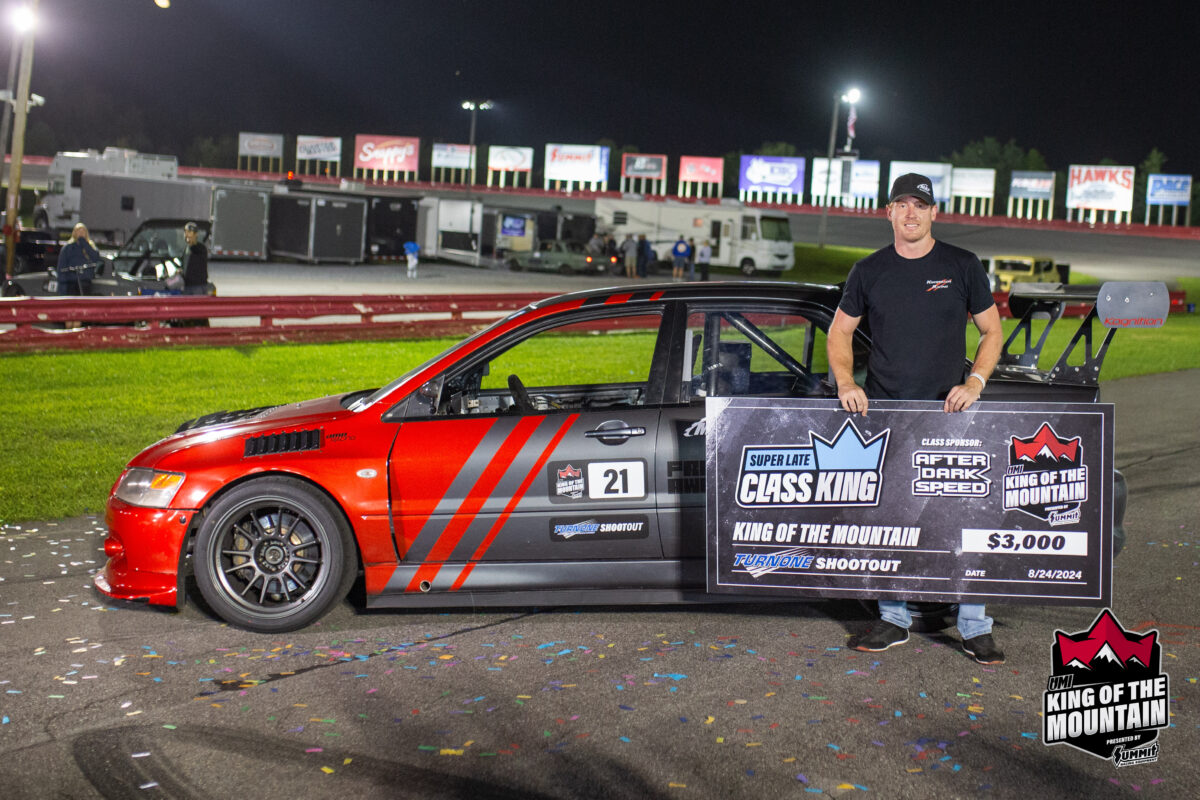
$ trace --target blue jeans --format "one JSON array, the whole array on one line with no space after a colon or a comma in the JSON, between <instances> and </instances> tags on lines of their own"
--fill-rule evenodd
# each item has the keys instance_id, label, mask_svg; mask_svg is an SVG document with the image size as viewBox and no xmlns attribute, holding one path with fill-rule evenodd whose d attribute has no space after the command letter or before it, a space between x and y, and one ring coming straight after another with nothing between
<instances>
[{"instance_id":1,"label":"blue jeans","mask_svg":"<svg viewBox=\"0 0 1200 800\"><path fill-rule=\"evenodd\" d=\"M991 632L994 620L986 615L985 605L960 603L958 607L957 628L963 641ZM881 618L885 621L906 629L912 625L912 616L905 601L884 600L880 599L878 603Z\"/></svg>"}]
</instances>

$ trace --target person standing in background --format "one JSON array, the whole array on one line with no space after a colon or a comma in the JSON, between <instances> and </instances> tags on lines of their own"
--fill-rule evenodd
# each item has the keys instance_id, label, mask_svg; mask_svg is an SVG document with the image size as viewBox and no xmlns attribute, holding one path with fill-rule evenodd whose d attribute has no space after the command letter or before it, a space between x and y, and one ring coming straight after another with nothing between
<instances>
[{"instance_id":1,"label":"person standing in background","mask_svg":"<svg viewBox=\"0 0 1200 800\"><path fill-rule=\"evenodd\" d=\"M696 256L696 261L700 269L700 280L705 282L709 281L709 277L712 254L712 248L709 240L704 240Z\"/></svg>"},{"instance_id":2,"label":"person standing in background","mask_svg":"<svg viewBox=\"0 0 1200 800\"><path fill-rule=\"evenodd\" d=\"M184 232L186 245L182 269L184 281L183 294L188 295L206 295L208 291L208 251L204 243L199 240L199 226L193 222L188 222L184 227Z\"/></svg>"},{"instance_id":3,"label":"person standing in background","mask_svg":"<svg viewBox=\"0 0 1200 800\"><path fill-rule=\"evenodd\" d=\"M65 296L90 295L92 279L100 259L99 251L89 237L89 233L85 223L79 222L73 228L70 242L61 248L56 271L57 294Z\"/></svg>"}]
</instances>

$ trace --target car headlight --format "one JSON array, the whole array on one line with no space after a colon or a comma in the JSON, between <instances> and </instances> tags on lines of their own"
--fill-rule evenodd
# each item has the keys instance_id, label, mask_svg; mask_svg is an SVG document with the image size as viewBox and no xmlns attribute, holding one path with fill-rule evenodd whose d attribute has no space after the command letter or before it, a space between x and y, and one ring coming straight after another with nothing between
<instances>
[{"instance_id":1,"label":"car headlight","mask_svg":"<svg viewBox=\"0 0 1200 800\"><path fill-rule=\"evenodd\" d=\"M122 475L115 492L116 497L132 505L156 508L167 508L184 481L186 475L144 468L131 468Z\"/></svg>"}]
</instances>

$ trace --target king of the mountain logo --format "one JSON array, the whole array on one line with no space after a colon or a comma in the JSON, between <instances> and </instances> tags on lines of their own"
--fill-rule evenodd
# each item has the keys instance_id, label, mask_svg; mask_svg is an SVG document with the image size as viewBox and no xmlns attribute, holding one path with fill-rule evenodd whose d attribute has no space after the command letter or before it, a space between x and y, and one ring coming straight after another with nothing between
<instances>
[{"instance_id":1,"label":"king of the mountain logo","mask_svg":"<svg viewBox=\"0 0 1200 800\"><path fill-rule=\"evenodd\" d=\"M582 497L584 489L584 481L581 469L568 464L561 469L556 470L556 493L560 496L576 499Z\"/></svg>"},{"instance_id":2,"label":"king of the mountain logo","mask_svg":"<svg viewBox=\"0 0 1200 800\"><path fill-rule=\"evenodd\" d=\"M1088 469L1083 463L1083 447L1080 437L1062 439L1048 423L1043 423L1034 435L1028 438L1010 437L1009 464L1004 477L1003 506L1005 511L1018 510L1055 525L1075 524L1080 520L1080 505L1088 499Z\"/></svg>"},{"instance_id":3,"label":"king of the mountain logo","mask_svg":"<svg viewBox=\"0 0 1200 800\"><path fill-rule=\"evenodd\" d=\"M1109 609L1103 609L1088 630L1072 633L1056 631L1052 654L1052 672L1043 700L1043 738L1046 745L1066 744L1122 766L1154 761L1158 758L1157 730L1168 725L1169 676L1160 673L1161 651L1156 631L1140 634L1127 632Z\"/></svg>"}]
</instances>

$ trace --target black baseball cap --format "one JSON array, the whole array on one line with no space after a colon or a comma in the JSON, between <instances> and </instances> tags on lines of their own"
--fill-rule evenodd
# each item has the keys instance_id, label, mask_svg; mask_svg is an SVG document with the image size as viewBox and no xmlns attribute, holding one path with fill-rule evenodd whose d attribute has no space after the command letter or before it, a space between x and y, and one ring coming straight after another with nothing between
<instances>
[{"instance_id":1,"label":"black baseball cap","mask_svg":"<svg viewBox=\"0 0 1200 800\"><path fill-rule=\"evenodd\" d=\"M932 206L937 204L932 190L933 183L928 177L915 173L908 173L898 177L893 183L889 197L889 203L906 196L913 196Z\"/></svg>"},{"instance_id":2,"label":"black baseball cap","mask_svg":"<svg viewBox=\"0 0 1200 800\"><path fill-rule=\"evenodd\" d=\"M188 221L184 226L184 231L192 231L199 232L199 226L194 222Z\"/></svg>"}]
</instances>

